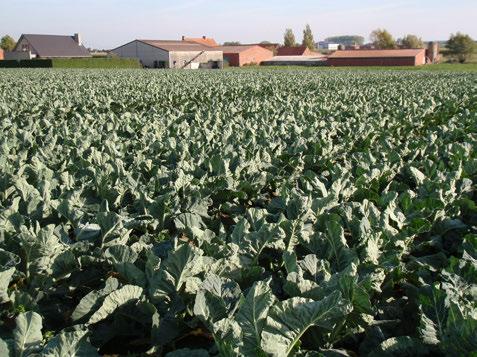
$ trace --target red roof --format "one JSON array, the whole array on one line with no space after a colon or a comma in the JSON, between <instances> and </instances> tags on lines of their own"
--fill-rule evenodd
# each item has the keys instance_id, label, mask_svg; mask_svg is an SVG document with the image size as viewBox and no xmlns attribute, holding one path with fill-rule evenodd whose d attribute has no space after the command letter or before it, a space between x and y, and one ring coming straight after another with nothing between
<instances>
[{"instance_id":1,"label":"red roof","mask_svg":"<svg viewBox=\"0 0 477 357\"><path fill-rule=\"evenodd\" d=\"M411 57L415 57L425 51L425 49L397 49L393 50L340 50L333 53L328 56L328 58L378 58L391 57L398 58Z\"/></svg>"},{"instance_id":2,"label":"red roof","mask_svg":"<svg viewBox=\"0 0 477 357\"><path fill-rule=\"evenodd\" d=\"M199 38L189 38L183 37L183 41L192 42L200 44L211 47L214 47L218 46L217 42L212 38L208 38L204 36L205 37Z\"/></svg>"},{"instance_id":3,"label":"red roof","mask_svg":"<svg viewBox=\"0 0 477 357\"><path fill-rule=\"evenodd\" d=\"M306 46L300 46L298 47L282 47L278 48L277 56L297 56L304 55L307 51L308 50Z\"/></svg>"}]
</instances>

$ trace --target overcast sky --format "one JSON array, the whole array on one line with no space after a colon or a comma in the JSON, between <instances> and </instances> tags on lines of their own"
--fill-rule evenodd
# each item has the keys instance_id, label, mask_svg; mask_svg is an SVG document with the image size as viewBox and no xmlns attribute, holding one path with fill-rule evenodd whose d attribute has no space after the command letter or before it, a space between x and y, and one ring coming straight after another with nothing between
<instances>
[{"instance_id":1,"label":"overcast sky","mask_svg":"<svg viewBox=\"0 0 477 357\"><path fill-rule=\"evenodd\" d=\"M447 39L450 33L461 31L477 39L477 0L269 0L64 0L0 0L0 35L9 34L17 39L23 33L68 34L80 32L87 47L110 49L134 39L180 39L180 35L213 37L218 41L239 41L243 43L263 41L282 42L284 29L290 26L295 32L297 39L301 42L303 26L310 23L317 41L331 35L355 34L367 37L372 30L381 27L386 28L397 38L409 33L417 34L425 40L438 40Z\"/></svg>"}]
</instances>

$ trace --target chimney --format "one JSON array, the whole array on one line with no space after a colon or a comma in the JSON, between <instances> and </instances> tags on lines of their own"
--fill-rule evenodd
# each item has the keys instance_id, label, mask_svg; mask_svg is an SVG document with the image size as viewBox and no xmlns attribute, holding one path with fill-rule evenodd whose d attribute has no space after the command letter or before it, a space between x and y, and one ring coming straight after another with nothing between
<instances>
[{"instance_id":1,"label":"chimney","mask_svg":"<svg viewBox=\"0 0 477 357\"><path fill-rule=\"evenodd\" d=\"M185 36L183 34L182 39L182 41L185 41Z\"/></svg>"},{"instance_id":2,"label":"chimney","mask_svg":"<svg viewBox=\"0 0 477 357\"><path fill-rule=\"evenodd\" d=\"M82 41L81 36L79 33L75 33L73 37L74 41L79 45L81 46L82 45Z\"/></svg>"}]
</instances>

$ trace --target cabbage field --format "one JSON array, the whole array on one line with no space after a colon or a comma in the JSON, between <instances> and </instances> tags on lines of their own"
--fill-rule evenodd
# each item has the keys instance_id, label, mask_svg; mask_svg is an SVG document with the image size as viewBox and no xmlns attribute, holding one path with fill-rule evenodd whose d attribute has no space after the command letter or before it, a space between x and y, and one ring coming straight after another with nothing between
<instances>
[{"instance_id":1,"label":"cabbage field","mask_svg":"<svg viewBox=\"0 0 477 357\"><path fill-rule=\"evenodd\" d=\"M243 356L477 356L477 74L436 72L267 70L228 71L56 70L0 70L0 356L165 356L170 357Z\"/></svg>"}]
</instances>

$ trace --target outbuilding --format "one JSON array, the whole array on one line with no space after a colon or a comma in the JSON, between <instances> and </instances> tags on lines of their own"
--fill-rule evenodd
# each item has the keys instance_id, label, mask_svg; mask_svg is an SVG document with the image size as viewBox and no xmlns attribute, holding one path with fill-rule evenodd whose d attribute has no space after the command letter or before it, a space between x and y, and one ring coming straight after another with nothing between
<instances>
[{"instance_id":1,"label":"outbuilding","mask_svg":"<svg viewBox=\"0 0 477 357\"><path fill-rule=\"evenodd\" d=\"M319 55L319 53L312 51L307 47L306 46L302 46L290 47L284 46L277 49L277 56L315 56Z\"/></svg>"},{"instance_id":2,"label":"outbuilding","mask_svg":"<svg viewBox=\"0 0 477 357\"><path fill-rule=\"evenodd\" d=\"M11 60L15 60L39 58L84 58L91 57L91 55L87 49L83 46L80 34L77 33L72 36L62 35L26 34L21 35L13 51L5 53L5 59Z\"/></svg>"},{"instance_id":3,"label":"outbuilding","mask_svg":"<svg viewBox=\"0 0 477 357\"><path fill-rule=\"evenodd\" d=\"M4 53L3 49L0 49L0 60L3 60L4 58Z\"/></svg>"},{"instance_id":4,"label":"outbuilding","mask_svg":"<svg viewBox=\"0 0 477 357\"><path fill-rule=\"evenodd\" d=\"M273 56L273 52L267 49L257 45L239 45L235 46L221 46L215 47L223 52L224 62L228 63L230 66L239 67L246 65L260 64L264 61L271 59Z\"/></svg>"},{"instance_id":5,"label":"outbuilding","mask_svg":"<svg viewBox=\"0 0 477 357\"><path fill-rule=\"evenodd\" d=\"M190 41L148 40L135 40L110 51L121 58L135 58L139 59L143 66L149 68L166 68L189 69L209 68L212 69L223 67L223 52L213 47L206 46L202 44Z\"/></svg>"},{"instance_id":6,"label":"outbuilding","mask_svg":"<svg viewBox=\"0 0 477 357\"><path fill-rule=\"evenodd\" d=\"M348 50L336 51L328 56L328 65L331 66L415 66L424 65L426 61L425 49L395 49L391 50Z\"/></svg>"}]
</instances>

